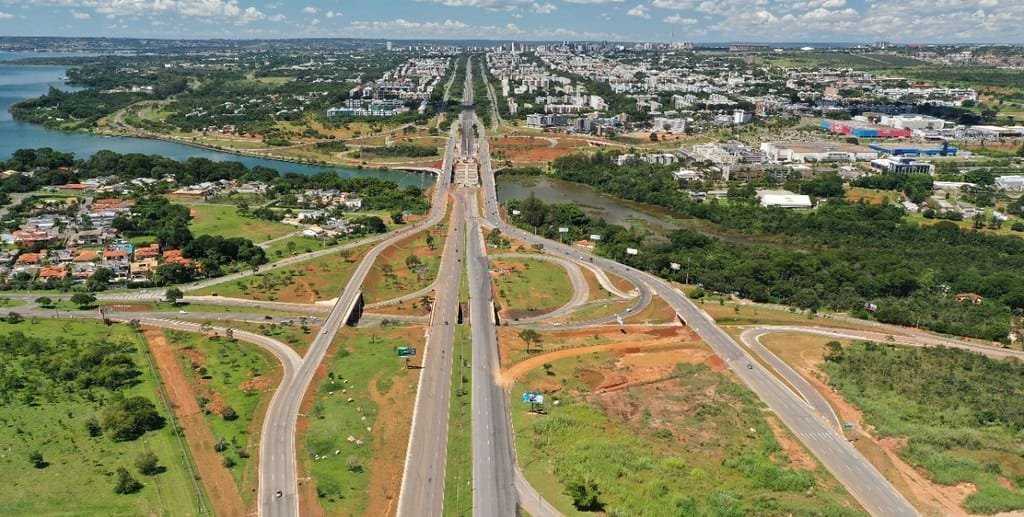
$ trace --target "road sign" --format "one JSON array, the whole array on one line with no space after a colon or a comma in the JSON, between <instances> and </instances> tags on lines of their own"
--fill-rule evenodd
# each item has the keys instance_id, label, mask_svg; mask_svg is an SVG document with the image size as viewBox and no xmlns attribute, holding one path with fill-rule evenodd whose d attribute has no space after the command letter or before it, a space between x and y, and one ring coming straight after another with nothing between
<instances>
[{"instance_id":1,"label":"road sign","mask_svg":"<svg viewBox=\"0 0 1024 517\"><path fill-rule=\"evenodd\" d=\"M559 233L567 233L569 232L569 228L565 227L559 227L558 230Z\"/></svg>"},{"instance_id":2,"label":"road sign","mask_svg":"<svg viewBox=\"0 0 1024 517\"><path fill-rule=\"evenodd\" d=\"M626 248L626 253L629 255L638 255L639 250L634 248Z\"/></svg>"},{"instance_id":3,"label":"road sign","mask_svg":"<svg viewBox=\"0 0 1024 517\"><path fill-rule=\"evenodd\" d=\"M519 210L512 210L512 215L517 216L521 214L521 211Z\"/></svg>"},{"instance_id":4,"label":"road sign","mask_svg":"<svg viewBox=\"0 0 1024 517\"><path fill-rule=\"evenodd\" d=\"M592 234L589 236L590 240L597 241L601 240L602 236L598 234Z\"/></svg>"},{"instance_id":5,"label":"road sign","mask_svg":"<svg viewBox=\"0 0 1024 517\"><path fill-rule=\"evenodd\" d=\"M671 264L670 262L670 268L677 271L681 268L681 264L672 262Z\"/></svg>"},{"instance_id":6,"label":"road sign","mask_svg":"<svg viewBox=\"0 0 1024 517\"><path fill-rule=\"evenodd\" d=\"M416 348L410 347L401 346L395 348L396 354L399 357L409 357L416 356Z\"/></svg>"}]
</instances>

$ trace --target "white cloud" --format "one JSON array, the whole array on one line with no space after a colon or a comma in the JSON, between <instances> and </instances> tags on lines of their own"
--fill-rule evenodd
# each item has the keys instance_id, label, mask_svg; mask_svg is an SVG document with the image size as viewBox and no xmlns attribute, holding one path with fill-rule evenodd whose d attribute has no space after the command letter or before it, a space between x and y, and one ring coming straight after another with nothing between
<instances>
[{"instance_id":1,"label":"white cloud","mask_svg":"<svg viewBox=\"0 0 1024 517\"><path fill-rule=\"evenodd\" d=\"M302 8L302 12L306 14L309 14L314 15L318 13L319 9L315 7L310 6L306 6Z\"/></svg>"},{"instance_id":2,"label":"white cloud","mask_svg":"<svg viewBox=\"0 0 1024 517\"><path fill-rule=\"evenodd\" d=\"M482 8L490 10L503 10L508 11L515 10L521 7L528 7L537 3L532 0L416 0L419 2L426 2L440 4L449 7L471 7Z\"/></svg>"},{"instance_id":3,"label":"white cloud","mask_svg":"<svg viewBox=\"0 0 1024 517\"><path fill-rule=\"evenodd\" d=\"M14 15L4 12L0 12L0 20L13 19Z\"/></svg>"},{"instance_id":4,"label":"white cloud","mask_svg":"<svg viewBox=\"0 0 1024 517\"><path fill-rule=\"evenodd\" d=\"M678 14L667 16L663 21L666 23L681 25L695 25L698 21L697 19L684 17Z\"/></svg>"},{"instance_id":5,"label":"white cloud","mask_svg":"<svg viewBox=\"0 0 1024 517\"><path fill-rule=\"evenodd\" d=\"M651 19L651 16L647 7L641 4L639 4L634 7L630 9L626 12L627 15L647 19Z\"/></svg>"},{"instance_id":6,"label":"white cloud","mask_svg":"<svg viewBox=\"0 0 1024 517\"><path fill-rule=\"evenodd\" d=\"M82 12L76 11L72 11L72 15L74 19L79 20L86 20L90 18L90 17L89 13Z\"/></svg>"},{"instance_id":7,"label":"white cloud","mask_svg":"<svg viewBox=\"0 0 1024 517\"><path fill-rule=\"evenodd\" d=\"M342 16L342 12L330 11L325 12L325 16L329 19Z\"/></svg>"},{"instance_id":8,"label":"white cloud","mask_svg":"<svg viewBox=\"0 0 1024 517\"><path fill-rule=\"evenodd\" d=\"M534 2L532 6L532 12L539 14L549 14L555 11L557 8L554 4L548 3L542 4L538 2Z\"/></svg>"},{"instance_id":9,"label":"white cloud","mask_svg":"<svg viewBox=\"0 0 1024 517\"><path fill-rule=\"evenodd\" d=\"M89 8L96 14L102 15L109 19L118 19L127 17L175 14L185 17L229 21L233 21L237 24L244 24L265 19L266 15L254 6L244 7L239 4L239 0L28 0L32 5L73 7L82 11Z\"/></svg>"}]
</instances>

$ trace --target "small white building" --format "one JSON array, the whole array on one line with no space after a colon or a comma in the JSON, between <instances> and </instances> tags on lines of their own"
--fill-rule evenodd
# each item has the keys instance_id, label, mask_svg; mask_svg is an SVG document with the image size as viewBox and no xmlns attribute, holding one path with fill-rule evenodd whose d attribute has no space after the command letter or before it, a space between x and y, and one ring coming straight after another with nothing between
<instances>
[{"instance_id":1,"label":"small white building","mask_svg":"<svg viewBox=\"0 0 1024 517\"><path fill-rule=\"evenodd\" d=\"M784 190L773 191L767 190L756 191L762 207L775 207L795 209L809 209L813 207L810 197L807 195L797 194Z\"/></svg>"},{"instance_id":2,"label":"small white building","mask_svg":"<svg viewBox=\"0 0 1024 517\"><path fill-rule=\"evenodd\" d=\"M995 181L998 186L1006 190L1013 190L1017 191L1024 190L1024 176L1020 175L1006 175L996 177Z\"/></svg>"}]
</instances>

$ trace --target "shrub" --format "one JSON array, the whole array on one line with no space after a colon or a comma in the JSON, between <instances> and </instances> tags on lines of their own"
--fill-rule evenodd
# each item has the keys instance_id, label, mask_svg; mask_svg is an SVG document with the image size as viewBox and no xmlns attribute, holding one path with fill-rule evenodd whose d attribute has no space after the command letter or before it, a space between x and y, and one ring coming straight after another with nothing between
<instances>
[{"instance_id":1,"label":"shrub","mask_svg":"<svg viewBox=\"0 0 1024 517\"><path fill-rule=\"evenodd\" d=\"M116 494L130 494L138 492L142 488L142 484L135 479L125 467L119 467L116 473L116 478L114 490Z\"/></svg>"}]
</instances>

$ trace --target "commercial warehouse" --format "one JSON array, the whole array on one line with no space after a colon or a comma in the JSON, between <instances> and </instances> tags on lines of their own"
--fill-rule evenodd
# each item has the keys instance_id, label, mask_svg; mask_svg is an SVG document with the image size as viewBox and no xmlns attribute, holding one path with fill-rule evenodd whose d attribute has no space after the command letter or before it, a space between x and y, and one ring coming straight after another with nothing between
<instances>
[{"instance_id":1,"label":"commercial warehouse","mask_svg":"<svg viewBox=\"0 0 1024 517\"><path fill-rule=\"evenodd\" d=\"M878 153L870 148L852 144L837 142L765 142L760 145L760 149L771 160L777 162L848 162L872 160L877 157Z\"/></svg>"},{"instance_id":2,"label":"commercial warehouse","mask_svg":"<svg viewBox=\"0 0 1024 517\"><path fill-rule=\"evenodd\" d=\"M881 143L877 144L868 144L870 148L885 155L896 156L955 156L959 153L957 148L946 143L939 145L917 144L902 144L898 145L892 144Z\"/></svg>"},{"instance_id":3,"label":"commercial warehouse","mask_svg":"<svg viewBox=\"0 0 1024 517\"><path fill-rule=\"evenodd\" d=\"M858 121L846 121L822 120L819 126L834 133L861 138L909 138L912 134L911 130L892 127Z\"/></svg>"}]
</instances>

